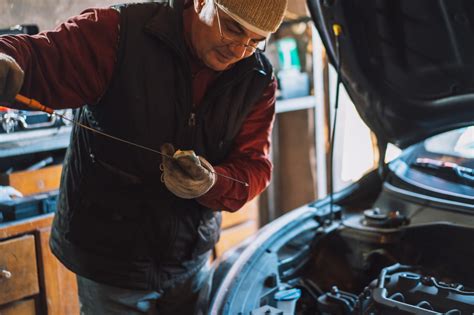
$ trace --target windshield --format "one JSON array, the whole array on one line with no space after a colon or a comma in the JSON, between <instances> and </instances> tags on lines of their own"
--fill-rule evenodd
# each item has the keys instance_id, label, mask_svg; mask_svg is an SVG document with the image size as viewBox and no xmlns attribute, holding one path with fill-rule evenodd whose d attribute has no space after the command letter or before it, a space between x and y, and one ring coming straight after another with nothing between
<instances>
[{"instance_id":1,"label":"windshield","mask_svg":"<svg viewBox=\"0 0 474 315\"><path fill-rule=\"evenodd\" d=\"M451 157L462 163L466 163L466 166L473 167L474 159L474 126L455 130L436 136L425 141L424 145L427 152L430 152L446 158Z\"/></svg>"},{"instance_id":2,"label":"windshield","mask_svg":"<svg viewBox=\"0 0 474 315\"><path fill-rule=\"evenodd\" d=\"M432 192L435 196L460 201L462 200L472 202L474 199L474 126L470 126L441 134L428 139L405 150L400 158L394 161L391 165L392 170L404 181L423 190Z\"/></svg>"}]
</instances>

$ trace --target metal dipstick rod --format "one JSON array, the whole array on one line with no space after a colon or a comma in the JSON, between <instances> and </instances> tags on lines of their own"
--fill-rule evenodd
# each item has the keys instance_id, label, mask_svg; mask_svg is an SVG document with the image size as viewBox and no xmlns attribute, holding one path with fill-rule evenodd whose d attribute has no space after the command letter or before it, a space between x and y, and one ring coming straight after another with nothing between
<instances>
[{"instance_id":1,"label":"metal dipstick rod","mask_svg":"<svg viewBox=\"0 0 474 315\"><path fill-rule=\"evenodd\" d=\"M27 106L32 109L42 111L47 113L51 115L55 115L80 127L114 140L134 146L142 149L148 151L173 159L173 157L151 148L132 142L123 139L106 133L86 125L80 123L61 114L54 112L54 110L48 107L33 99L17 94L15 100ZM237 182L247 187L250 185L243 181L233 178L229 176L212 171L215 175Z\"/></svg>"}]
</instances>

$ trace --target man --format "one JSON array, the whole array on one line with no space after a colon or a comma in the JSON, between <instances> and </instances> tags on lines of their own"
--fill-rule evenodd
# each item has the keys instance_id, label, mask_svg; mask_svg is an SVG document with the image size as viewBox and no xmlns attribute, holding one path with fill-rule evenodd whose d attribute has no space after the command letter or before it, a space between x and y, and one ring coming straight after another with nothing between
<instances>
[{"instance_id":1,"label":"man","mask_svg":"<svg viewBox=\"0 0 474 315\"><path fill-rule=\"evenodd\" d=\"M100 135L75 126L65 158L59 199L50 242L51 250L65 266L77 274L82 314L192 314L198 291L205 277L209 253L219 236L220 210L236 211L262 191L270 181L271 165L268 156L274 109L276 85L271 66L261 52L269 35L277 30L283 18L288 0L176 0L167 2L124 5L106 9L91 9L61 25L56 30L33 36L4 36L0 40L0 102L19 107L13 100L17 93L33 98L53 108L80 108L76 120L103 132L162 152L166 157ZM194 151L198 156L175 154L175 149Z\"/></svg>"}]
</instances>

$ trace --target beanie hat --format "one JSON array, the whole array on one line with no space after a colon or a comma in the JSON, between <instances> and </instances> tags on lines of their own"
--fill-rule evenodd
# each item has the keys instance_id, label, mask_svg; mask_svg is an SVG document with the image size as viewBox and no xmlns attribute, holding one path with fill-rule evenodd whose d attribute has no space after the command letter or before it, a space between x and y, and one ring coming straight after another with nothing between
<instances>
[{"instance_id":1,"label":"beanie hat","mask_svg":"<svg viewBox=\"0 0 474 315\"><path fill-rule=\"evenodd\" d=\"M272 33L276 32L283 20L286 8L287 8L288 0L215 0L216 4L219 8L244 27L249 30L262 36L268 37Z\"/></svg>"}]
</instances>

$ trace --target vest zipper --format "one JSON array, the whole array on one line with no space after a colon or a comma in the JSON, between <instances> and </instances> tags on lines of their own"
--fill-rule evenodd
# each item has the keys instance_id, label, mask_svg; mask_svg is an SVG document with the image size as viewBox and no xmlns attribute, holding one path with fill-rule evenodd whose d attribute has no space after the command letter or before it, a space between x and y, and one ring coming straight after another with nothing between
<instances>
[{"instance_id":1,"label":"vest zipper","mask_svg":"<svg viewBox=\"0 0 474 315\"><path fill-rule=\"evenodd\" d=\"M193 112L192 111L188 120L188 126L193 127L195 127L196 123L196 114Z\"/></svg>"}]
</instances>

